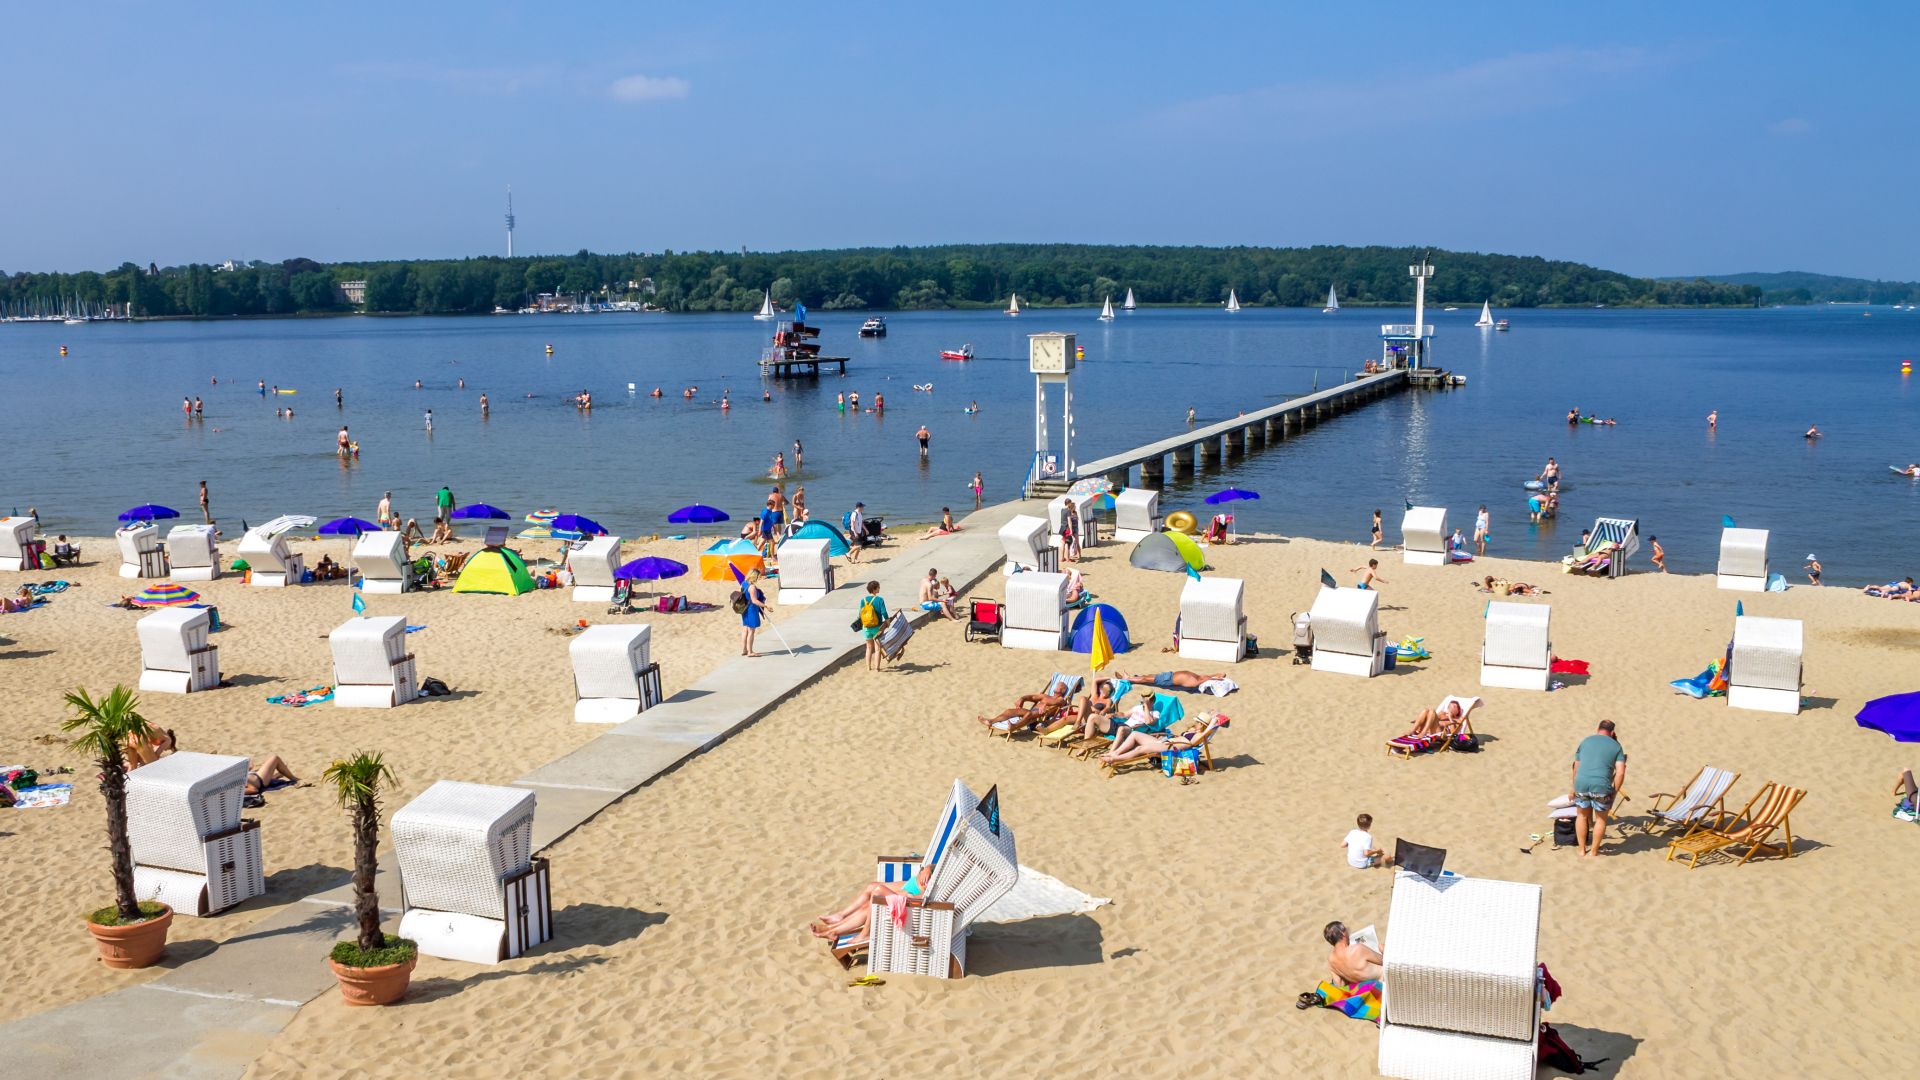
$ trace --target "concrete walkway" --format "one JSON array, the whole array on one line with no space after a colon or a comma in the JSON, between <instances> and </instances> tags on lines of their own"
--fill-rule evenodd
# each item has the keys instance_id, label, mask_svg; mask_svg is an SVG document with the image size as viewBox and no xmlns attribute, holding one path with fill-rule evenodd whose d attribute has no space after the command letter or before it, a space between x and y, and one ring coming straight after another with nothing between
<instances>
[{"instance_id":1,"label":"concrete walkway","mask_svg":"<svg viewBox=\"0 0 1920 1080\"><path fill-rule=\"evenodd\" d=\"M162 1076L190 1080L223 1080L241 1075L304 1004L335 987L325 956L352 927L351 888L345 869L337 886L286 905L251 930L149 982L1 1025L0 1043L21 1075L86 1076L103 1080ZM868 576L854 566L834 593L762 632L757 643L766 656L729 660L667 701L512 782L537 792L534 847L544 849L585 823L609 805L757 721L813 680L860 657L864 641L848 628L868 580L879 580L891 610L906 610L919 624L930 617L912 604L928 566L935 566L964 591L998 568L1003 556L996 532L1019 512L1044 514L1044 504L1015 502L982 509L963 520L961 533L907 548ZM400 895L388 851L381 860L380 893L390 901ZM566 947L566 926L560 923L555 945ZM777 650L783 635L794 655Z\"/></svg>"}]
</instances>

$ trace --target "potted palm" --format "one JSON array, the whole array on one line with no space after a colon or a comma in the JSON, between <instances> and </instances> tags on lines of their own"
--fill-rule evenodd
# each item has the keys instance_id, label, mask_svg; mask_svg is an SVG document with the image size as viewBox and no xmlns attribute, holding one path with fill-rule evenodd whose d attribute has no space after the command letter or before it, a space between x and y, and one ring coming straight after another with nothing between
<instances>
[{"instance_id":1,"label":"potted palm","mask_svg":"<svg viewBox=\"0 0 1920 1080\"><path fill-rule=\"evenodd\" d=\"M131 739L149 737L150 727L138 710L138 700L126 686L118 685L97 700L81 688L64 695L71 713L61 727L74 735L70 746L92 757L100 771L100 789L104 797L115 903L92 912L85 919L105 965L115 968L141 968L153 964L164 952L173 913L168 905L154 901L139 902L135 896L133 863L127 816L127 744Z\"/></svg>"},{"instance_id":2,"label":"potted palm","mask_svg":"<svg viewBox=\"0 0 1920 1080\"><path fill-rule=\"evenodd\" d=\"M355 843L354 868L352 878L358 933L354 940L336 943L328 960L349 1005L384 1005L404 997L417 956L415 942L383 933L375 881L380 820L379 801L381 785L394 783L394 776L378 752L361 752L348 759L336 761L324 771L324 780L336 789L341 805L352 815Z\"/></svg>"}]
</instances>

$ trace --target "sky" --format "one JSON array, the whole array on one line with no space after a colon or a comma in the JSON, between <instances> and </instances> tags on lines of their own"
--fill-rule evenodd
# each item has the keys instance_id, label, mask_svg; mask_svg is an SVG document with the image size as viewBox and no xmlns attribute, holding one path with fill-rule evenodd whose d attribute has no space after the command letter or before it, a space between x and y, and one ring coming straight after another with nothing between
<instances>
[{"instance_id":1,"label":"sky","mask_svg":"<svg viewBox=\"0 0 1920 1080\"><path fill-rule=\"evenodd\" d=\"M369 4L336 0L304 5L112 3L10 9L0 59L0 271L106 269L124 262L459 257L503 252L506 190L513 189L516 253L807 248L1000 241L1231 245L1381 244L1539 255L1644 275L1790 270L1920 280L1920 218L1912 192L1920 167L1920 92L1908 53L1920 34L1920 4L1562 4L1001 3Z\"/></svg>"}]
</instances>

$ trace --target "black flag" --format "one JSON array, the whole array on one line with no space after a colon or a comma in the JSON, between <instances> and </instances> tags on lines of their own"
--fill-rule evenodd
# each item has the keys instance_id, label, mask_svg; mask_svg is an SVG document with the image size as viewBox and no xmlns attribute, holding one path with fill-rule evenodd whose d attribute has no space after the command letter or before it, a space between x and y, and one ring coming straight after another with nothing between
<instances>
[{"instance_id":1,"label":"black flag","mask_svg":"<svg viewBox=\"0 0 1920 1080\"><path fill-rule=\"evenodd\" d=\"M985 817L989 830L996 836L1000 835L1001 825L999 802L997 791L995 784L981 800L975 811Z\"/></svg>"}]
</instances>

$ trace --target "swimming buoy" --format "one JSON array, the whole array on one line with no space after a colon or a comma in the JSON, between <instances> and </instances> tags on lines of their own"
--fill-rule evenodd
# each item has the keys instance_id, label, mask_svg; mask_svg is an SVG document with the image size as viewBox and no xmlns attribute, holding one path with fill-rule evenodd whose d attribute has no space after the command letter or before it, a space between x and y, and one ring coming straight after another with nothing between
<instances>
[{"instance_id":1,"label":"swimming buoy","mask_svg":"<svg viewBox=\"0 0 1920 1080\"><path fill-rule=\"evenodd\" d=\"M1523 486L1524 490L1535 491L1545 490L1546 484L1542 481L1536 479L1524 482Z\"/></svg>"},{"instance_id":2,"label":"swimming buoy","mask_svg":"<svg viewBox=\"0 0 1920 1080\"><path fill-rule=\"evenodd\" d=\"M275 393L283 395L291 395L299 393L296 389L286 389L282 388L275 390Z\"/></svg>"},{"instance_id":3,"label":"swimming buoy","mask_svg":"<svg viewBox=\"0 0 1920 1080\"><path fill-rule=\"evenodd\" d=\"M1165 519L1166 528L1176 530L1189 535L1195 534L1198 528L1198 522L1193 514L1184 510L1178 510L1167 515Z\"/></svg>"}]
</instances>

